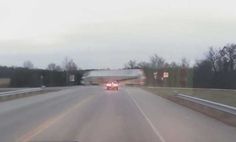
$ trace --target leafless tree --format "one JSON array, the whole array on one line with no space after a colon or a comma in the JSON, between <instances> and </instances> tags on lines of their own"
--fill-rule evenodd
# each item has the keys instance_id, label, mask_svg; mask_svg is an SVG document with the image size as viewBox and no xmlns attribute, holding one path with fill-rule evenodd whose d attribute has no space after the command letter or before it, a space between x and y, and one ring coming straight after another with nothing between
<instances>
[{"instance_id":1,"label":"leafless tree","mask_svg":"<svg viewBox=\"0 0 236 142\"><path fill-rule=\"evenodd\" d=\"M47 68L48 70L53 71L61 71L62 70L60 66L55 64L56 63L50 63Z\"/></svg>"},{"instance_id":2,"label":"leafless tree","mask_svg":"<svg viewBox=\"0 0 236 142\"><path fill-rule=\"evenodd\" d=\"M129 60L131 61L127 61L129 62L125 64L125 69L133 69L138 67L137 62L134 60Z\"/></svg>"},{"instance_id":3,"label":"leafless tree","mask_svg":"<svg viewBox=\"0 0 236 142\"><path fill-rule=\"evenodd\" d=\"M189 66L189 62L186 58L182 58L181 63L181 67L184 68L188 68Z\"/></svg>"},{"instance_id":4,"label":"leafless tree","mask_svg":"<svg viewBox=\"0 0 236 142\"><path fill-rule=\"evenodd\" d=\"M207 57L207 58L210 62L212 66L214 73L215 71L216 73L219 68L217 65L219 62L218 63L219 57L219 52L213 49L213 47L210 47Z\"/></svg>"},{"instance_id":5,"label":"leafless tree","mask_svg":"<svg viewBox=\"0 0 236 142\"><path fill-rule=\"evenodd\" d=\"M137 67L138 66L140 68L144 69L145 68L149 68L150 64L147 62L143 62L145 61L138 63Z\"/></svg>"},{"instance_id":6,"label":"leafless tree","mask_svg":"<svg viewBox=\"0 0 236 142\"><path fill-rule=\"evenodd\" d=\"M175 62L171 62L169 66L171 67L169 68L176 68L180 66Z\"/></svg>"},{"instance_id":7,"label":"leafless tree","mask_svg":"<svg viewBox=\"0 0 236 142\"><path fill-rule=\"evenodd\" d=\"M150 66L154 69L161 69L165 67L165 60L161 57L160 57L156 54L150 57Z\"/></svg>"},{"instance_id":8,"label":"leafless tree","mask_svg":"<svg viewBox=\"0 0 236 142\"><path fill-rule=\"evenodd\" d=\"M29 69L33 69L34 67L33 63L32 62L28 60L29 61L25 61L23 64L23 67Z\"/></svg>"},{"instance_id":9,"label":"leafless tree","mask_svg":"<svg viewBox=\"0 0 236 142\"><path fill-rule=\"evenodd\" d=\"M58 71L62 71L62 68L58 65L56 65L55 70Z\"/></svg>"},{"instance_id":10,"label":"leafless tree","mask_svg":"<svg viewBox=\"0 0 236 142\"><path fill-rule=\"evenodd\" d=\"M71 59L65 58L63 62L63 69L66 71L76 71L77 70L77 66L75 62L74 63L73 59Z\"/></svg>"},{"instance_id":11,"label":"leafless tree","mask_svg":"<svg viewBox=\"0 0 236 142\"><path fill-rule=\"evenodd\" d=\"M220 49L221 60L223 60L224 64L224 68L225 70L229 70L231 71L235 70L236 66L235 68L236 64L236 44L231 44L224 46L224 47L221 51Z\"/></svg>"},{"instance_id":12,"label":"leafless tree","mask_svg":"<svg viewBox=\"0 0 236 142\"><path fill-rule=\"evenodd\" d=\"M47 68L47 69L51 71L55 71L56 67L56 64L54 63L50 63Z\"/></svg>"}]
</instances>

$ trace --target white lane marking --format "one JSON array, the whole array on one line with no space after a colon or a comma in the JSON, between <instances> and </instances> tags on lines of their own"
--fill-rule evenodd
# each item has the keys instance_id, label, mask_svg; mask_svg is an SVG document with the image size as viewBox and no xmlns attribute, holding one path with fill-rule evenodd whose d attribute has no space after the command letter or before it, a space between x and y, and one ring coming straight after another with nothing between
<instances>
[{"instance_id":1,"label":"white lane marking","mask_svg":"<svg viewBox=\"0 0 236 142\"><path fill-rule=\"evenodd\" d=\"M133 101L141 113L147 121L148 123L151 127L155 134L157 135L161 142L166 142L166 140L164 138L157 129L149 118L138 104L134 97L130 94L131 95L127 95L130 96L130 97ZM128 91L127 93L129 94Z\"/></svg>"}]
</instances>

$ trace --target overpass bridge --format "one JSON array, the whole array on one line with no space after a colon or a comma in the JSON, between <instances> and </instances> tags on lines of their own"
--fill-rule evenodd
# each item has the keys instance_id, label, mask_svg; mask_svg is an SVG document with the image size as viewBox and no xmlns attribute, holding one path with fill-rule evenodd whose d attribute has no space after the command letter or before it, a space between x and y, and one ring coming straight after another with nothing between
<instances>
[{"instance_id":1,"label":"overpass bridge","mask_svg":"<svg viewBox=\"0 0 236 142\"><path fill-rule=\"evenodd\" d=\"M82 82L86 85L98 84L102 84L111 81L117 81L121 83L135 85L143 85L145 81L145 76L143 72L143 70L139 69L127 69L125 70L96 70L87 72L83 77L83 81Z\"/></svg>"}]
</instances>

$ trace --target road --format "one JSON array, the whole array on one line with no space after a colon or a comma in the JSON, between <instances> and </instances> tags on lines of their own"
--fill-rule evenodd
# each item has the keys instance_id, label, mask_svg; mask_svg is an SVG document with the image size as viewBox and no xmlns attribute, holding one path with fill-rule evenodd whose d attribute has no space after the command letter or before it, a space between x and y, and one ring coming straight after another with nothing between
<instances>
[{"instance_id":1,"label":"road","mask_svg":"<svg viewBox=\"0 0 236 142\"><path fill-rule=\"evenodd\" d=\"M107 91L98 86L74 87L68 89L64 89L58 92L54 92L0 103L0 142L31 142L36 141L40 142L47 141L70 142L74 141L85 142L224 142L235 142L236 138L236 128L225 124L221 122L189 109L164 99L156 95L147 92L138 88L130 87L124 87L117 91Z\"/></svg>"}]
</instances>

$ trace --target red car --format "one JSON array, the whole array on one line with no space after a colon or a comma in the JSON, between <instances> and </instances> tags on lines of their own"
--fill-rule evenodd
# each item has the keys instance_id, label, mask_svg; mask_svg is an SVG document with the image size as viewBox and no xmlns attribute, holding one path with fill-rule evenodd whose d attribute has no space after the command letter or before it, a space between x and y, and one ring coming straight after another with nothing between
<instances>
[{"instance_id":1,"label":"red car","mask_svg":"<svg viewBox=\"0 0 236 142\"><path fill-rule=\"evenodd\" d=\"M106 85L106 90L118 90L119 86L118 82L108 82Z\"/></svg>"}]
</instances>

